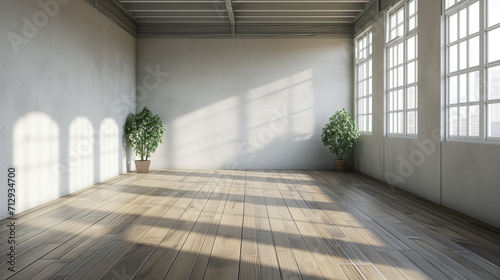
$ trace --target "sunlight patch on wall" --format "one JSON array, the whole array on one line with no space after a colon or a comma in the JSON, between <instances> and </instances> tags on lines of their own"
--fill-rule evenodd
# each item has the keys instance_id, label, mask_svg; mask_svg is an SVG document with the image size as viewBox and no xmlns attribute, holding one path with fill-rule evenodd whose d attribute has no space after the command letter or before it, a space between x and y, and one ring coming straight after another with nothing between
<instances>
[{"instance_id":1,"label":"sunlight patch on wall","mask_svg":"<svg viewBox=\"0 0 500 280\"><path fill-rule=\"evenodd\" d=\"M293 86L291 86L290 109L290 116L294 124L291 128L290 132L293 136L293 141L300 141L310 139L314 135L315 119L314 105L315 99L315 92L313 80L313 70L310 69L296 74L290 77L290 81Z\"/></svg>"},{"instance_id":2,"label":"sunlight patch on wall","mask_svg":"<svg viewBox=\"0 0 500 280\"><path fill-rule=\"evenodd\" d=\"M308 139L313 135L314 121L314 97L313 70L309 69L290 76L267 84L251 90L247 94L248 106L247 117L249 132L249 141L253 141L253 136L262 134L271 134L273 139L268 139L269 143L274 139L283 138L287 136L295 140L303 140ZM262 130L268 128L272 129L272 133L263 133ZM286 129L281 129L282 124L286 124ZM254 112L262 112L258 116ZM253 145L258 147L263 145Z\"/></svg>"},{"instance_id":3,"label":"sunlight patch on wall","mask_svg":"<svg viewBox=\"0 0 500 280\"><path fill-rule=\"evenodd\" d=\"M59 196L60 178L59 174L60 136L59 128L55 121L45 114L38 112L32 112L19 119L14 126L13 137L13 162L17 170L17 207L16 212L20 212L49 201Z\"/></svg>"},{"instance_id":4,"label":"sunlight patch on wall","mask_svg":"<svg viewBox=\"0 0 500 280\"><path fill-rule=\"evenodd\" d=\"M227 150L228 145L237 139L239 131L239 111L240 102L238 97L234 96L214 103L182 116L176 119L173 123L173 128L175 132L173 143L175 157L177 163L188 162L192 162L192 159L201 155L210 156L220 155L213 160L219 160Z\"/></svg>"},{"instance_id":5,"label":"sunlight patch on wall","mask_svg":"<svg viewBox=\"0 0 500 280\"><path fill-rule=\"evenodd\" d=\"M94 181L94 129L92 123L85 117L78 117L72 121L69 131L69 192L72 192L88 186L92 185Z\"/></svg>"},{"instance_id":6,"label":"sunlight patch on wall","mask_svg":"<svg viewBox=\"0 0 500 280\"><path fill-rule=\"evenodd\" d=\"M119 174L119 163L120 159L119 154L119 131L117 123L112 118L105 118L101 123L99 131L100 167L100 177L99 175L101 181L111 178Z\"/></svg>"}]
</instances>

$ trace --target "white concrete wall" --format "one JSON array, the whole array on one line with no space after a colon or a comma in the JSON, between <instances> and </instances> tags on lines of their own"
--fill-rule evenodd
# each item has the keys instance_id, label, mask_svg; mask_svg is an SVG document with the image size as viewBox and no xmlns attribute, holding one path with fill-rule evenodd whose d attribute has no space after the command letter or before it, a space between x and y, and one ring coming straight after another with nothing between
<instances>
[{"instance_id":1,"label":"white concrete wall","mask_svg":"<svg viewBox=\"0 0 500 280\"><path fill-rule=\"evenodd\" d=\"M53 4L44 8L35 0L0 0L0 123L0 177L2 181L0 196L0 218L7 218L7 168L12 165L16 168L17 192L16 197L17 213L120 174L126 171L126 156L123 148L122 129L126 116L135 109L135 39L82 0L44 1Z\"/></svg>"},{"instance_id":2,"label":"white concrete wall","mask_svg":"<svg viewBox=\"0 0 500 280\"><path fill-rule=\"evenodd\" d=\"M137 84L145 88L137 96L139 110L146 106L161 116L167 128L165 141L152 157L152 168L333 168L333 157L320 141L321 129L332 114L344 107L350 110L352 87L352 40L344 39L137 39L138 58ZM152 70L159 70L162 75L151 75Z\"/></svg>"},{"instance_id":3,"label":"white concrete wall","mask_svg":"<svg viewBox=\"0 0 500 280\"><path fill-rule=\"evenodd\" d=\"M384 21L381 17L373 26L374 34L373 56L374 88L374 119L372 135L363 135L354 152L354 166L357 170L411 192L434 202L458 211L495 226L500 227L500 175L500 145L445 142L443 137L445 129L442 113L443 100L442 95L444 91L442 46L443 42L441 18L441 1L429 0L419 0L419 132L418 139L409 139L384 137Z\"/></svg>"}]
</instances>

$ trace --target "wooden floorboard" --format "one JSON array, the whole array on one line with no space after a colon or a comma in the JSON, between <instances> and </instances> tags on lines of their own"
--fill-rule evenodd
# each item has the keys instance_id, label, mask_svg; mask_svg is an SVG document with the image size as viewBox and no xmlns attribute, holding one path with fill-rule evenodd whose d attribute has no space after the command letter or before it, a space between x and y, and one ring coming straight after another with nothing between
<instances>
[{"instance_id":1,"label":"wooden floorboard","mask_svg":"<svg viewBox=\"0 0 500 280\"><path fill-rule=\"evenodd\" d=\"M5 239L8 220L1 220L0 279L252 279L500 279L500 230L355 172L339 173L327 170L154 170L149 174L128 173L87 188L17 215L16 250L16 273L9 271L7 262L9 246Z\"/></svg>"}]
</instances>

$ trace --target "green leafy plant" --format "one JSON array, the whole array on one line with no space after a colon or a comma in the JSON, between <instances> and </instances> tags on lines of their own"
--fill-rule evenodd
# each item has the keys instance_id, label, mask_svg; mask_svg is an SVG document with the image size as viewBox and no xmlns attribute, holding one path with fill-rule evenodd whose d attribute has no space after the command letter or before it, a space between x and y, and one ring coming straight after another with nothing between
<instances>
[{"instance_id":1,"label":"green leafy plant","mask_svg":"<svg viewBox=\"0 0 500 280\"><path fill-rule=\"evenodd\" d=\"M151 154L155 152L159 144L162 143L165 132L165 128L162 123L161 119L158 115L154 115L146 106L143 110L135 114L133 113L129 115L124 126L125 136L128 145L133 148L138 157L140 154L141 160L148 160Z\"/></svg>"},{"instance_id":2,"label":"green leafy plant","mask_svg":"<svg viewBox=\"0 0 500 280\"><path fill-rule=\"evenodd\" d=\"M341 160L345 154L352 150L353 146L360 135L355 123L349 115L346 109L344 109L335 113L329 120L330 120L325 126L322 131L322 143L329 148L329 150Z\"/></svg>"}]
</instances>

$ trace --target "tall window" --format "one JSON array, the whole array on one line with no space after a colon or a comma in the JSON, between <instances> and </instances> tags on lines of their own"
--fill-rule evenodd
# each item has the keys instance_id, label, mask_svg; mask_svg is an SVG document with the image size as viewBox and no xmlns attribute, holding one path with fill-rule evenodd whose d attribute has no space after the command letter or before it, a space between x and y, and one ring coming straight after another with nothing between
<instances>
[{"instance_id":1,"label":"tall window","mask_svg":"<svg viewBox=\"0 0 500 280\"><path fill-rule=\"evenodd\" d=\"M387 29L386 58L387 98L386 96L387 106L387 131L388 136L416 136L418 132L418 33L418 21L417 0L405 1L405 2L389 11L386 23Z\"/></svg>"},{"instance_id":2,"label":"tall window","mask_svg":"<svg viewBox=\"0 0 500 280\"><path fill-rule=\"evenodd\" d=\"M356 59L355 64L356 74L356 94L357 120L358 128L361 132L370 133L372 130L372 31L369 30L361 34L355 41L356 51Z\"/></svg>"},{"instance_id":3,"label":"tall window","mask_svg":"<svg viewBox=\"0 0 500 280\"><path fill-rule=\"evenodd\" d=\"M447 48L447 131L448 139L461 139L481 141L500 140L500 53L499 49L500 43L500 0L446 0L445 5L446 10Z\"/></svg>"}]
</instances>

